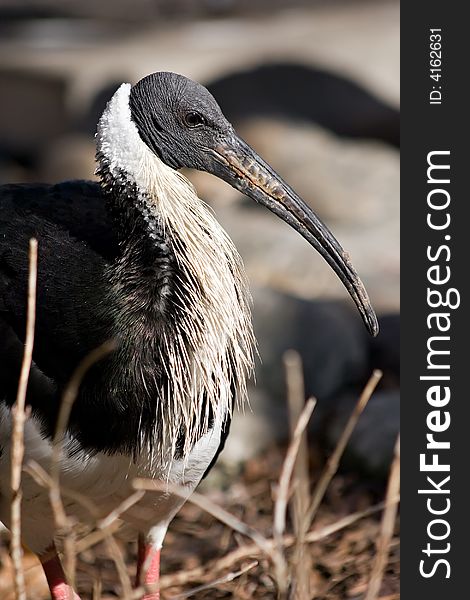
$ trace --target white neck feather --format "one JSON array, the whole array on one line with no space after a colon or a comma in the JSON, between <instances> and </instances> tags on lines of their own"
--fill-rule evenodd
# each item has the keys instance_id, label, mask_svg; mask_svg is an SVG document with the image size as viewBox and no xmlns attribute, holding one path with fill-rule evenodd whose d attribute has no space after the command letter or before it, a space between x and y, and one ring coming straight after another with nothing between
<instances>
[{"instance_id":1,"label":"white neck feather","mask_svg":"<svg viewBox=\"0 0 470 600\"><path fill-rule=\"evenodd\" d=\"M197 438L207 430L210 408L216 418L231 411L233 386L238 387L238 399L246 398L246 377L252 372L254 339L251 322L250 298L242 261L231 240L215 218L211 210L198 196L190 182L180 173L165 165L143 142L131 117L129 102L130 84L123 84L114 94L100 120L97 135L97 148L112 176L118 179L125 175L155 206L166 239L180 269L191 276L186 279L183 302L186 311L180 322L172 324L165 341L170 364L165 365L173 388L161 416L165 424L164 436L174 446L179 432L183 429L186 441L183 453L185 457Z\"/></svg>"}]
</instances>

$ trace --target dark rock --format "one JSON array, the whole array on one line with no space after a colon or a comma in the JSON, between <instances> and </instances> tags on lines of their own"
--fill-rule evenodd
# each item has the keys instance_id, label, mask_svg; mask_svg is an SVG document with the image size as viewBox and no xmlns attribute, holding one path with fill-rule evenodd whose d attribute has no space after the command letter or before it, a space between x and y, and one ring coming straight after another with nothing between
<instances>
[{"instance_id":1,"label":"dark rock","mask_svg":"<svg viewBox=\"0 0 470 600\"><path fill-rule=\"evenodd\" d=\"M377 368L383 371L384 377L390 385L390 380L394 380L395 386L398 386L400 375L400 314L390 314L382 315L379 320L380 326L380 334L375 338L369 339L370 357L371 370Z\"/></svg>"},{"instance_id":2,"label":"dark rock","mask_svg":"<svg viewBox=\"0 0 470 600\"><path fill-rule=\"evenodd\" d=\"M373 395L359 420L346 449L342 463L343 467L352 468L373 477L384 478L388 476L390 465L393 458L394 448L400 426L400 394L398 388L377 392ZM359 396L350 394L338 400L327 426L325 437L331 449L336 444L354 407Z\"/></svg>"},{"instance_id":3,"label":"dark rock","mask_svg":"<svg viewBox=\"0 0 470 600\"><path fill-rule=\"evenodd\" d=\"M388 472L399 427L399 315L378 316L382 330L376 340L366 335L353 307L336 301L307 301L265 288L254 288L254 322L261 358L256 370L256 384L251 384L249 390L251 408L235 415L226 450L221 456L223 463L234 464L253 456L276 442L286 441L289 437L289 429L283 356L288 349L296 349L302 358L304 373L306 398L314 394L318 401L309 426L309 437L329 452L337 441L373 369L380 368L385 372L377 392L373 395L354 432L342 462L343 467L361 471L374 478L386 477Z\"/></svg>"},{"instance_id":4,"label":"dark rock","mask_svg":"<svg viewBox=\"0 0 470 600\"><path fill-rule=\"evenodd\" d=\"M356 386L367 378L368 358L368 345L362 334L362 324L352 308L336 301L306 301L268 289L255 288L254 293L254 323L261 359L256 366L256 382L249 386L250 408L245 409L244 413L235 415L225 451L221 456L222 461L230 463L247 459L277 441L286 441L289 436L289 428L283 355L288 349L299 351L303 364L306 396L313 395L319 400L309 427L312 434L318 437L325 417L333 412L335 400L341 392L351 386Z\"/></svg>"},{"instance_id":5,"label":"dark rock","mask_svg":"<svg viewBox=\"0 0 470 600\"><path fill-rule=\"evenodd\" d=\"M251 116L280 116L300 121L313 122L339 135L382 140L395 146L399 146L400 121L399 112L386 104L356 83L332 72L325 71L311 66L285 63L286 64L265 64L252 69L229 74L209 84L208 88L218 100L227 117L234 121Z\"/></svg>"},{"instance_id":6,"label":"dark rock","mask_svg":"<svg viewBox=\"0 0 470 600\"><path fill-rule=\"evenodd\" d=\"M356 384L363 379L368 366L367 343L362 334L362 322L357 317L353 308L336 301L308 301L267 289L254 289L254 326L262 361L257 370L257 384L273 398L281 399L285 398L285 379L282 359L285 352L290 349L298 350L304 366L305 389L307 397L313 395L322 403L326 402L347 386Z\"/></svg>"}]
</instances>

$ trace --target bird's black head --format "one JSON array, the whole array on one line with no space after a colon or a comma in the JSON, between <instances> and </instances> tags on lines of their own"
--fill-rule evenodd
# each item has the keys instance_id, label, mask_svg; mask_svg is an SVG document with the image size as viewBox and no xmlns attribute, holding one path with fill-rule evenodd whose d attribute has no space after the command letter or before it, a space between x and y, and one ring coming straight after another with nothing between
<instances>
[{"instance_id":1,"label":"bird's black head","mask_svg":"<svg viewBox=\"0 0 470 600\"><path fill-rule=\"evenodd\" d=\"M132 87L129 99L131 115L142 141L167 165L176 169L183 167L195 168L214 174L256 201L264 205L295 229L314 247L318 250L339 277L353 298L370 333L376 335L378 328L377 319L364 287L350 261L349 257L326 226L322 223L310 208L253 149L236 134L232 126L225 118L215 99L202 85L174 73L162 72L149 75Z\"/></svg>"},{"instance_id":2,"label":"bird's black head","mask_svg":"<svg viewBox=\"0 0 470 600\"><path fill-rule=\"evenodd\" d=\"M158 72L145 77L132 87L129 100L131 115L141 138L152 151L166 164L174 168L188 167L208 171L211 160L211 150L219 143L234 133L233 128L223 115L215 99L205 87L181 75L168 72Z\"/></svg>"}]
</instances>

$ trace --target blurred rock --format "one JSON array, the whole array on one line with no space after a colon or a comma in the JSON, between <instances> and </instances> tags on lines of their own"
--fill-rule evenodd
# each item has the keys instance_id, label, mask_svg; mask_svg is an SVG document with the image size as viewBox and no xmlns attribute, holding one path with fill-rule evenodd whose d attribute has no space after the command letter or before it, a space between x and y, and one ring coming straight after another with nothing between
<instances>
[{"instance_id":1,"label":"blurred rock","mask_svg":"<svg viewBox=\"0 0 470 600\"><path fill-rule=\"evenodd\" d=\"M368 364L368 347L362 331L363 324L353 308L340 302L328 301L319 301L311 302L271 290L255 288L253 314L255 334L258 342L261 361L257 368L257 385L264 390L272 400L281 401L285 398L284 372L282 358L287 349L293 349L300 353L304 366L305 389L307 397L313 395L322 403L326 402L347 385L352 385L363 380Z\"/></svg>"},{"instance_id":2,"label":"blurred rock","mask_svg":"<svg viewBox=\"0 0 470 600\"><path fill-rule=\"evenodd\" d=\"M327 222L346 223L349 227L370 226L391 217L397 218L398 176L399 156L396 150L383 143L364 140L351 140L340 138L316 125L278 120L257 119L242 123L239 128L242 135L265 159L287 179L296 190Z\"/></svg>"},{"instance_id":3,"label":"blurred rock","mask_svg":"<svg viewBox=\"0 0 470 600\"><path fill-rule=\"evenodd\" d=\"M306 397L313 395L319 400L311 424L311 431L315 433L321 426L324 416L330 413L336 396L346 387L360 384L368 375L368 346L362 334L362 324L353 310L339 302L310 302L270 290L255 288L254 293L254 324L261 359L256 366L256 381L249 386L250 408L246 408L244 413L235 416L222 460L229 462L242 460L254 455L276 441L285 441L289 436L283 356L288 349L298 350L303 362Z\"/></svg>"},{"instance_id":4,"label":"blurred rock","mask_svg":"<svg viewBox=\"0 0 470 600\"><path fill-rule=\"evenodd\" d=\"M399 111L382 101L362 86L341 74L304 64L295 64L287 61L276 63L269 63L228 74L209 84L208 88L217 99L224 113L230 121L237 123L244 118L273 118L288 119L301 123L314 123L340 136L379 140L399 147L400 124Z\"/></svg>"},{"instance_id":5,"label":"blurred rock","mask_svg":"<svg viewBox=\"0 0 470 600\"><path fill-rule=\"evenodd\" d=\"M27 169L9 156L2 156L0 153L0 184L11 183L24 182L28 180L30 174L29 169Z\"/></svg>"},{"instance_id":6,"label":"blurred rock","mask_svg":"<svg viewBox=\"0 0 470 600\"><path fill-rule=\"evenodd\" d=\"M18 2L18 0L2 0L0 8L5 11L8 17L12 14L26 17L37 16L56 18L65 16L78 17L84 17L88 19L105 19L111 15L116 19L135 21L142 23L156 18L185 19L210 15L230 16L234 14L246 13L251 14L255 11L263 16L268 8L270 12L285 8L285 0L132 0L132 10L129 10L129 0L80 0L37 0ZM312 0L289 0L292 7L310 5ZM317 4L324 4L326 0L313 0Z\"/></svg>"},{"instance_id":7,"label":"blurred rock","mask_svg":"<svg viewBox=\"0 0 470 600\"><path fill-rule=\"evenodd\" d=\"M379 391L373 395L360 418L348 444L342 463L343 467L352 468L374 477L383 478L387 477L393 456L394 448L400 426L400 392L396 389L391 390ZM331 418L326 429L325 436L331 448L335 446L357 401L357 396L347 395L338 401Z\"/></svg>"},{"instance_id":8,"label":"blurred rock","mask_svg":"<svg viewBox=\"0 0 470 600\"><path fill-rule=\"evenodd\" d=\"M16 0L9 0L15 7L12 19L8 20L8 10L0 35L0 68L11 71L28 69L41 76L64 77L70 88L70 108L78 115L82 106L86 109L97 90L110 81L136 81L144 75L157 70L175 71L206 83L213 82L231 73L235 73L264 64L286 62L326 69L352 80L395 107L399 104L399 4L395 2L324 3L322 7L315 7L310 0L301 0L309 6L294 8L291 2L277 0L275 4L283 10L274 10L273 0L263 0L271 8L263 13L263 18L254 18L254 3L246 1L244 15L237 14L240 2L232 2L233 18L199 18L191 20L182 19L181 10L173 0L165 0L165 5L172 8L176 18L171 22L165 18L161 3L157 6L153 0L139 0L130 12L128 2L64 2L59 0L22 7ZM120 23L133 24L127 32L120 27ZM71 20L68 15L91 17ZM25 19L14 18L15 10ZM5 32L14 25L17 32Z\"/></svg>"},{"instance_id":9,"label":"blurred rock","mask_svg":"<svg viewBox=\"0 0 470 600\"><path fill-rule=\"evenodd\" d=\"M400 378L400 314L387 314L380 317L380 334L375 338L369 339L370 355L370 363L372 369L378 368L384 372L384 379L388 386L398 387Z\"/></svg>"},{"instance_id":10,"label":"blurred rock","mask_svg":"<svg viewBox=\"0 0 470 600\"><path fill-rule=\"evenodd\" d=\"M68 120L66 106L66 83L65 78L28 71L0 70L0 88L2 92L2 109L0 113L1 146L4 151L8 150L11 154L30 157L46 144L66 131L68 126Z\"/></svg>"},{"instance_id":11,"label":"blurred rock","mask_svg":"<svg viewBox=\"0 0 470 600\"><path fill-rule=\"evenodd\" d=\"M287 411L284 404L271 398L260 388L250 385L249 390L250 404L242 409L237 409L233 416L229 435L226 441L225 447L217 462L224 468L236 469L243 463L259 454L276 443L287 439L288 433Z\"/></svg>"},{"instance_id":12,"label":"blurred rock","mask_svg":"<svg viewBox=\"0 0 470 600\"><path fill-rule=\"evenodd\" d=\"M47 149L41 155L37 169L37 180L52 183L73 179L94 179L95 161L95 143L92 136L77 134L71 134L62 137L48 145Z\"/></svg>"},{"instance_id":13,"label":"blurred rock","mask_svg":"<svg viewBox=\"0 0 470 600\"><path fill-rule=\"evenodd\" d=\"M376 340L364 334L364 328L354 309L340 302L317 301L309 302L270 290L254 288L254 323L261 359L256 366L256 382L251 382L249 389L250 407L234 415L230 436L220 460L224 464L232 466L254 456L277 442L286 442L289 437L289 429L283 357L287 349L295 349L302 357L306 397L315 396L318 402L309 425L309 438L327 449L335 444L373 369L382 367L384 375L378 391L373 395L348 447L343 466L366 472L369 476L382 477L387 473L393 453L394 443L399 430L399 366L395 359L399 352L399 318L396 314L379 317L379 322L385 333L379 344L381 333Z\"/></svg>"}]
</instances>

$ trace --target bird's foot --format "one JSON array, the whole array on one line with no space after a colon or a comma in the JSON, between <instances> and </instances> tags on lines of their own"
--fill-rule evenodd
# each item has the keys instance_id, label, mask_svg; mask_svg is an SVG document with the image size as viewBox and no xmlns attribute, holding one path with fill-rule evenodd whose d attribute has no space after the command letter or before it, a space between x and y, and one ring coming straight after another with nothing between
<instances>
[{"instance_id":1,"label":"bird's foot","mask_svg":"<svg viewBox=\"0 0 470 600\"><path fill-rule=\"evenodd\" d=\"M158 584L160 573L160 549L157 549L150 544L146 543L139 537L137 569L136 585L153 585ZM160 600L160 595L159 591L144 594L142 600Z\"/></svg>"},{"instance_id":2,"label":"bird's foot","mask_svg":"<svg viewBox=\"0 0 470 600\"><path fill-rule=\"evenodd\" d=\"M64 582L55 586L50 588L52 600L80 600L80 597L76 593L71 586Z\"/></svg>"},{"instance_id":3,"label":"bird's foot","mask_svg":"<svg viewBox=\"0 0 470 600\"><path fill-rule=\"evenodd\" d=\"M42 563L43 569L50 589L52 600L81 600L73 589L67 582L59 557L56 555Z\"/></svg>"}]
</instances>

